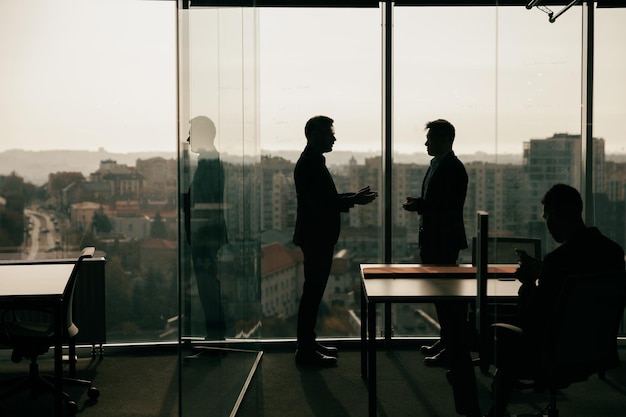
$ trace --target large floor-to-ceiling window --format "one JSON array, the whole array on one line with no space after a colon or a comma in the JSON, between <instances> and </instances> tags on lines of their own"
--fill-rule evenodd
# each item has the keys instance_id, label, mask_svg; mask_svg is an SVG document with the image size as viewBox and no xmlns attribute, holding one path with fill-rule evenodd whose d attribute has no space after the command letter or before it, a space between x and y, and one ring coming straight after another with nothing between
<instances>
[{"instance_id":1,"label":"large floor-to-ceiling window","mask_svg":"<svg viewBox=\"0 0 626 417\"><path fill-rule=\"evenodd\" d=\"M564 181L588 191L585 179L593 174L594 222L621 245L626 240L624 198L623 64L624 12L623 8L595 8L592 141L586 139L587 4L572 7L551 24L544 12L519 6L419 7L398 1L393 9L392 49L383 47L383 7L371 3L366 7L205 7L189 13L187 40L177 39L177 2L92 2L80 6L70 0L52 5L48 2L2 3L3 40L1 139L0 244L4 260L72 257L81 245L94 244L107 255L107 341L174 340L179 322L175 281L182 270L184 336L206 337L208 328L188 246L181 247L181 271L177 267L179 243L194 235L178 225L177 201L183 201L200 156L186 140L193 132L191 120L203 115L216 127L213 145L222 163L222 197L208 202L207 212L223 215L223 228L216 240L215 261L204 266L220 275L218 317L224 320L217 339L292 338L295 334L295 317L302 281L302 258L291 242L295 212L292 170L305 142L303 127L309 117L322 113L334 118L338 142L326 159L340 190L348 192L369 184L382 194L374 206L358 207L345 216L320 322L320 336L355 337L358 326L358 264L384 261L385 197L391 201L391 261L418 262L417 217L399 208L406 196L419 194L428 159L424 146L424 123L442 116L457 126L456 150L471 176L465 210L468 235L475 233L475 210L488 210L492 235L542 237L544 252L554 247L541 218L540 197L551 182ZM402 307L393 326L397 334L430 335L436 331L415 319L415 309ZM176 58L188 60L187 96L180 95L181 110L177 133ZM384 99L392 96L392 147L386 147ZM383 66L385 54L391 54L393 87L385 87ZM384 172L384 152L392 152L393 168ZM470 249L461 253L461 262L471 260ZM392 176L391 188L385 189L385 175ZM181 154L191 157L186 171ZM180 173L182 188L175 188Z\"/></svg>"},{"instance_id":2,"label":"large floor-to-ceiling window","mask_svg":"<svg viewBox=\"0 0 626 417\"><path fill-rule=\"evenodd\" d=\"M34 0L25 2L0 2L0 51L3 63L0 67L0 249L1 260L67 259L78 255L82 246L95 245L98 255L106 257L105 291L92 289L97 299L82 302L106 307L90 313L106 317L106 328L81 330L80 343L92 342L85 334L106 332L106 338L93 342L116 342L176 340L176 328L171 325L177 315L177 206L176 135L177 130L176 51L176 4L172 2L148 1L57 1Z\"/></svg>"},{"instance_id":3,"label":"large floor-to-ceiling window","mask_svg":"<svg viewBox=\"0 0 626 417\"><path fill-rule=\"evenodd\" d=\"M626 81L622 75L626 69L626 52L621 45L626 21L626 10L614 8L597 8L595 16L594 47L594 106L593 121L594 137L598 146L594 153L593 182L594 186L595 222L602 231L623 246L626 244L626 215L624 182L626 178L626 165L622 155L626 146L626 125L622 122L626 112Z\"/></svg>"},{"instance_id":4,"label":"large floor-to-ceiling window","mask_svg":"<svg viewBox=\"0 0 626 417\"><path fill-rule=\"evenodd\" d=\"M428 121L443 118L455 125L456 135L453 150L465 165L469 179L464 215L469 248L460 252L459 263L472 262L472 237L476 235L476 211L489 212L489 235L504 237L541 237L544 250L554 248L554 242L547 237L541 216L541 196L553 183L564 182L580 188L581 156L581 53L581 32L583 25L580 8L572 10L553 24L548 23L541 12L518 7L405 7L394 8L394 68L393 201L394 219L398 232L393 240L393 258L395 262L420 262L418 243L418 216L400 208L406 196L421 196L423 179L431 158L426 152L424 127ZM393 326L396 334L419 334L439 331L431 323L435 313L430 305L404 306L395 306Z\"/></svg>"}]
</instances>

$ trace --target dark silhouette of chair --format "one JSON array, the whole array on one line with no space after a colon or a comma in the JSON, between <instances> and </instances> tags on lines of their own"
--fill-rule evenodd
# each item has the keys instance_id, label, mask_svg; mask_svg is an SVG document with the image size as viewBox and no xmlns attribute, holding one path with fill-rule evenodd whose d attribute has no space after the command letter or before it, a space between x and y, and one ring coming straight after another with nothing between
<instances>
[{"instance_id":1,"label":"dark silhouette of chair","mask_svg":"<svg viewBox=\"0 0 626 417\"><path fill-rule=\"evenodd\" d=\"M7 397L21 390L30 388L33 398L39 389L43 389L56 393L54 376L44 375L39 373L37 358L48 351L55 341L56 337L54 325L54 308L45 306L34 308L30 305L26 306L17 301L5 307L1 317L2 338L4 343L13 348L12 360L17 363L24 358L30 359L29 372L28 376L19 380L4 393L1 397ZM63 338L63 342L68 343L69 351L70 377L63 378L63 383L86 386L88 397L92 399L98 398L100 392L93 386L91 381L75 378L75 369L76 347L74 337L79 333L72 317L74 289L79 270L84 259L93 257L95 248L86 246L75 263L63 294L63 310L65 314L65 322ZM77 412L77 405L67 393L62 393L66 408L72 413Z\"/></svg>"},{"instance_id":2,"label":"dark silhouette of chair","mask_svg":"<svg viewBox=\"0 0 626 417\"><path fill-rule=\"evenodd\" d=\"M529 256L540 260L542 256L541 247L541 240L537 238L523 237L501 237L491 236L487 238L487 260L488 264L510 264L517 265L519 260L515 250L521 249L527 252ZM502 322L513 322L517 316L517 302L497 302L487 301L486 308L487 323ZM488 372L490 360L483 360L483 356L492 357L491 346L482 334L478 349L481 357L474 360L474 364L480 367L483 374ZM477 265L477 236L472 239L472 265ZM474 311L470 311L470 317L474 316Z\"/></svg>"},{"instance_id":3,"label":"dark silhouette of chair","mask_svg":"<svg viewBox=\"0 0 626 417\"><path fill-rule=\"evenodd\" d=\"M541 355L538 374L532 376L534 390L539 391L549 390L550 400L547 410L548 417L557 417L559 413L556 400L558 391L574 383L586 381L594 374L601 374L620 365L617 349L617 338L619 325L623 315L626 302L626 272L621 271L614 273L603 273L569 276L564 285L554 305L553 312L547 323L546 332L541 342ZM493 325L498 331L521 333L521 329L505 324L497 323ZM530 375L520 375L520 378L526 378Z\"/></svg>"}]
</instances>

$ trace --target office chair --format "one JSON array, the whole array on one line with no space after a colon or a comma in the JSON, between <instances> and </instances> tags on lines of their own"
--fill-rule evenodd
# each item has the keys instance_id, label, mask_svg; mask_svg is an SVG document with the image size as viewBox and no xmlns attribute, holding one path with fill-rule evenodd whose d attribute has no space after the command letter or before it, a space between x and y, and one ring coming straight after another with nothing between
<instances>
[{"instance_id":1,"label":"office chair","mask_svg":"<svg viewBox=\"0 0 626 417\"><path fill-rule=\"evenodd\" d=\"M550 400L547 409L547 417L558 417L559 413L556 400L558 391L574 383L586 381L594 374L601 374L620 365L617 349L617 339L619 324L623 314L626 301L626 272L572 275L568 277L554 306L552 316L548 319L546 332L541 343L541 359L539 375L534 375L533 386L536 391L549 390ZM519 328L501 323L492 325L500 331L523 332Z\"/></svg>"},{"instance_id":2,"label":"office chair","mask_svg":"<svg viewBox=\"0 0 626 417\"><path fill-rule=\"evenodd\" d=\"M2 313L1 320L2 338L4 342L13 348L12 360L19 363L22 358L30 359L29 372L28 377L23 378L5 392L1 397L6 397L24 388L30 388L33 398L38 388L42 388L55 393L54 376L44 375L39 373L37 358L48 351L55 341L54 318L54 309L43 307L35 309L30 307L21 306L16 302L7 306ZM79 270L84 259L93 257L95 247L86 247L82 251L73 268L63 294L63 309L65 313L65 322L63 340L68 343L69 349L70 377L62 379L64 384L88 386L87 394L90 399L96 399L99 395L98 389L92 386L92 381L75 378L75 362L76 352L75 337L79 330L73 322L72 316L74 289ZM67 393L62 393L67 410L74 414L77 410L77 405Z\"/></svg>"}]
</instances>

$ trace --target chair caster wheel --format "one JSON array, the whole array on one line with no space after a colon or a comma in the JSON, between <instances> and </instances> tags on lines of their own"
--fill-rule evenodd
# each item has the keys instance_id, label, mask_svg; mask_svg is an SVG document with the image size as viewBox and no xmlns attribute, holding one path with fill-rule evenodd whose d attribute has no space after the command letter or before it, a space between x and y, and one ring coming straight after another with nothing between
<instances>
[{"instance_id":1,"label":"chair caster wheel","mask_svg":"<svg viewBox=\"0 0 626 417\"><path fill-rule=\"evenodd\" d=\"M76 414L76 413L78 410L78 406L76 402L71 400L70 400L66 402L66 408L68 412L72 415Z\"/></svg>"},{"instance_id":2,"label":"chair caster wheel","mask_svg":"<svg viewBox=\"0 0 626 417\"><path fill-rule=\"evenodd\" d=\"M95 387L90 387L87 392L87 395L89 399L95 399L99 398L100 394L99 390Z\"/></svg>"}]
</instances>

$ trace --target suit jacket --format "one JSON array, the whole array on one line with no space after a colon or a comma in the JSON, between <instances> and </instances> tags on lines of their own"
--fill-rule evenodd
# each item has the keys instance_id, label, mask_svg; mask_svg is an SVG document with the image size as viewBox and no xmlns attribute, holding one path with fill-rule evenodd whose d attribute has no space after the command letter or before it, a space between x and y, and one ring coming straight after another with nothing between
<instances>
[{"instance_id":1,"label":"suit jacket","mask_svg":"<svg viewBox=\"0 0 626 417\"><path fill-rule=\"evenodd\" d=\"M519 292L520 322L528 341L529 355L540 358L542 344L540 342L545 339L548 320L553 314L558 314L554 307L567 277L574 274L581 274L623 272L625 268L624 251L619 245L603 235L594 227L588 227L544 257L537 286L533 282L522 285ZM609 350L603 359L605 368L609 369L620 364L617 355ZM594 299L580 299L580 308L594 308Z\"/></svg>"},{"instance_id":2,"label":"suit jacket","mask_svg":"<svg viewBox=\"0 0 626 417\"><path fill-rule=\"evenodd\" d=\"M431 167L426 173L422 187L423 206L420 211L422 218L418 244L422 247L437 248L451 248L460 250L468 247L463 218L463 209L467 191L468 175L462 162L455 156L454 152L450 152L441 160L439 165L433 174L426 189L426 179L429 175Z\"/></svg>"},{"instance_id":3,"label":"suit jacket","mask_svg":"<svg viewBox=\"0 0 626 417\"><path fill-rule=\"evenodd\" d=\"M353 204L350 197L354 195L350 193L342 194L338 193L331 175L326 166L324 156L320 153L312 150L307 146L297 162L294 171L294 178L297 197L297 215L293 241L297 246L310 245L333 245L337 242L340 231L340 213L349 211Z\"/></svg>"},{"instance_id":4,"label":"suit jacket","mask_svg":"<svg viewBox=\"0 0 626 417\"><path fill-rule=\"evenodd\" d=\"M546 320L552 313L552 308L567 277L573 274L588 274L596 272L610 272L625 271L624 251L619 245L603 235L594 227L589 227L545 256L543 262L537 286L530 284L524 284L520 289L519 295L520 315L522 328L532 336L541 337Z\"/></svg>"}]
</instances>

